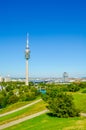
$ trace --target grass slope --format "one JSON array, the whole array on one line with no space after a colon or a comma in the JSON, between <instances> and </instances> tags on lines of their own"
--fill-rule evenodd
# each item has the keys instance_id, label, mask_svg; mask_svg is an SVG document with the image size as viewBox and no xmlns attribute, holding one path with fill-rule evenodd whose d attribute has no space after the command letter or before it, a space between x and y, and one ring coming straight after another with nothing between
<instances>
[{"instance_id":1,"label":"grass slope","mask_svg":"<svg viewBox=\"0 0 86 130\"><path fill-rule=\"evenodd\" d=\"M30 120L28 120L19 124L5 129L6 130L19 130L17 129L24 130L86 130L86 118L81 117L71 118L61 118L51 117L46 114L44 114L38 117L36 117Z\"/></svg>"},{"instance_id":2,"label":"grass slope","mask_svg":"<svg viewBox=\"0 0 86 130\"><path fill-rule=\"evenodd\" d=\"M28 120L19 124L6 129L6 130L10 129L8 130L18 130L16 129L25 130L30 130L28 129L33 130L86 130L86 118L84 117L67 118L61 118L51 117L45 114L43 115L42 115L38 117ZM30 115L43 110L45 109L45 105L46 105L43 101L41 102L36 104L30 107L15 113L11 114L0 119L0 122L1 124L12 121L13 120L21 118L27 116L25 115ZM73 95L75 104L76 104L76 107L80 109L82 113L83 112L86 113L86 94L83 94L79 92L75 92L77 93L69 93Z\"/></svg>"},{"instance_id":3,"label":"grass slope","mask_svg":"<svg viewBox=\"0 0 86 130\"><path fill-rule=\"evenodd\" d=\"M16 109L26 105L32 103L32 102L37 100L41 98L39 97L38 96L35 100L31 101L18 102L10 105L5 108L1 109L0 110L0 114L2 114Z\"/></svg>"},{"instance_id":4,"label":"grass slope","mask_svg":"<svg viewBox=\"0 0 86 130\"><path fill-rule=\"evenodd\" d=\"M80 93L76 92L78 93L73 93L74 101L75 104L78 109L80 109L80 111L86 113L86 94Z\"/></svg>"},{"instance_id":5,"label":"grass slope","mask_svg":"<svg viewBox=\"0 0 86 130\"><path fill-rule=\"evenodd\" d=\"M1 117L0 120L0 125L3 124L10 122L14 120L16 120L22 118L26 116L31 115L35 113L39 112L46 109L45 105L46 107L46 105L44 101L40 101L40 102L35 104L31 106L21 110L13 113L6 116Z\"/></svg>"}]
</instances>

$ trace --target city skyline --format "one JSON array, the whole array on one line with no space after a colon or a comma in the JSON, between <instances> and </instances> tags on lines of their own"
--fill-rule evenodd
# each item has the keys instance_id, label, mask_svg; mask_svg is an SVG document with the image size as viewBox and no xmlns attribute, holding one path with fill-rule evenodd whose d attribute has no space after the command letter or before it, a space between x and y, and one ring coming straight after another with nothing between
<instances>
[{"instance_id":1,"label":"city skyline","mask_svg":"<svg viewBox=\"0 0 86 130\"><path fill-rule=\"evenodd\" d=\"M4 1L0 1L0 56L0 75L4 76L11 75L9 76L25 77L25 57L26 35L27 31L29 34L30 48L31 52L30 56L29 65L30 77L61 77L63 73L63 72L67 72L70 76L78 77L76 76L86 77L86 57L85 59L86 51L86 2L83 0L60 0L62 1L54 0L16 0L10 1L12 0L5 1L7 0L2 0Z\"/></svg>"}]
</instances>

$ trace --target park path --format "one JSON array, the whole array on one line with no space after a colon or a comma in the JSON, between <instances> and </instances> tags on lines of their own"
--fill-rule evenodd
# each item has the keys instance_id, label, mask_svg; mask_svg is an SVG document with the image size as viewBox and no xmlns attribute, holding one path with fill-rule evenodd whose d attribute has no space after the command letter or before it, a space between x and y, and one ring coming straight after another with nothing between
<instances>
[{"instance_id":1,"label":"park path","mask_svg":"<svg viewBox=\"0 0 86 130\"><path fill-rule=\"evenodd\" d=\"M16 125L20 123L33 118L38 116L47 112L49 112L49 110L45 109L47 110L44 110L40 112L33 114L29 116L27 116L23 118L10 122L6 124L0 125L0 130L2 130L6 128L10 127L14 125ZM82 113L79 115L83 116L86 116L86 113Z\"/></svg>"},{"instance_id":2,"label":"park path","mask_svg":"<svg viewBox=\"0 0 86 130\"><path fill-rule=\"evenodd\" d=\"M47 110L47 109L40 112L30 115L25 117L11 122L1 125L0 126L0 130L2 130L8 127L19 124L20 123L33 118L45 113L49 111ZM23 109L35 104L41 101L43 99L39 99L39 100L33 102L22 107L12 111L5 113L0 115L0 117L5 116L14 112L16 112ZM85 116L86 118L86 113L80 113L81 116Z\"/></svg>"},{"instance_id":3,"label":"park path","mask_svg":"<svg viewBox=\"0 0 86 130\"><path fill-rule=\"evenodd\" d=\"M80 115L86 117L86 113L80 113Z\"/></svg>"},{"instance_id":4,"label":"park path","mask_svg":"<svg viewBox=\"0 0 86 130\"><path fill-rule=\"evenodd\" d=\"M33 118L45 113L49 111L47 110L45 110L31 115L29 116L27 116L23 118L10 122L6 124L0 125L0 130L2 130L6 128L20 123Z\"/></svg>"},{"instance_id":5,"label":"park path","mask_svg":"<svg viewBox=\"0 0 86 130\"><path fill-rule=\"evenodd\" d=\"M38 99L40 100L37 100L31 103L21 107L15 110L13 110L9 112L2 114L0 114L0 117L2 117L10 114L18 111L28 107L33 105L41 101L43 99Z\"/></svg>"}]
</instances>

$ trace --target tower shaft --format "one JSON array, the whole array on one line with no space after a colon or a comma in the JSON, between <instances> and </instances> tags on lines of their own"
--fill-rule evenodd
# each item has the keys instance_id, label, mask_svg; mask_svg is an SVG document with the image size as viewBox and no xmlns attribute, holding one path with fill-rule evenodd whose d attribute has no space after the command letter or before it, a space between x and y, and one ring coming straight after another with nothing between
<instances>
[{"instance_id":1,"label":"tower shaft","mask_svg":"<svg viewBox=\"0 0 86 130\"><path fill-rule=\"evenodd\" d=\"M28 61L27 59L26 61L26 79L25 84L28 85L29 85L29 69L28 64L29 66Z\"/></svg>"}]
</instances>

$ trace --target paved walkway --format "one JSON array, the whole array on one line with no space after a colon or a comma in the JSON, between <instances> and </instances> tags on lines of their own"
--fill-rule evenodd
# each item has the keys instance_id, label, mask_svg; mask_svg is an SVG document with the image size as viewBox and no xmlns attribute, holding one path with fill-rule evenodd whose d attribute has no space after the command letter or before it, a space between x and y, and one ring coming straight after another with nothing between
<instances>
[{"instance_id":1,"label":"paved walkway","mask_svg":"<svg viewBox=\"0 0 86 130\"><path fill-rule=\"evenodd\" d=\"M39 99L39 100L33 102L24 106L22 106L22 107L12 111L2 114L0 114L0 117L5 116L18 111L28 107L33 105L41 101L43 99Z\"/></svg>"},{"instance_id":2,"label":"paved walkway","mask_svg":"<svg viewBox=\"0 0 86 130\"><path fill-rule=\"evenodd\" d=\"M85 116L86 118L86 113L80 113L81 116Z\"/></svg>"},{"instance_id":3,"label":"paved walkway","mask_svg":"<svg viewBox=\"0 0 86 130\"><path fill-rule=\"evenodd\" d=\"M33 118L45 113L49 111L49 110L46 109L46 110L33 114L29 116L27 116L23 118L10 122L6 124L0 125L0 130L2 130L6 128L10 127L14 125L16 125L20 123ZM86 113L82 113L79 115L83 116L86 116Z\"/></svg>"},{"instance_id":4,"label":"paved walkway","mask_svg":"<svg viewBox=\"0 0 86 130\"><path fill-rule=\"evenodd\" d=\"M20 123L33 118L45 113L49 111L47 110L45 110L31 115L29 116L27 116L23 118L10 122L6 124L0 125L0 130L2 130L6 128Z\"/></svg>"},{"instance_id":5,"label":"paved walkway","mask_svg":"<svg viewBox=\"0 0 86 130\"><path fill-rule=\"evenodd\" d=\"M8 127L19 124L20 123L33 118L40 115L45 113L49 111L47 110L45 110L31 115L29 116L27 116L23 118L10 122L6 124L0 125L0 130L2 130ZM41 101L43 99L39 99L39 100L33 102L29 104L15 110L5 113L0 115L0 117L5 116L14 112L16 112L23 109L35 104ZM81 116L85 116L86 118L86 113L80 113Z\"/></svg>"}]
</instances>

